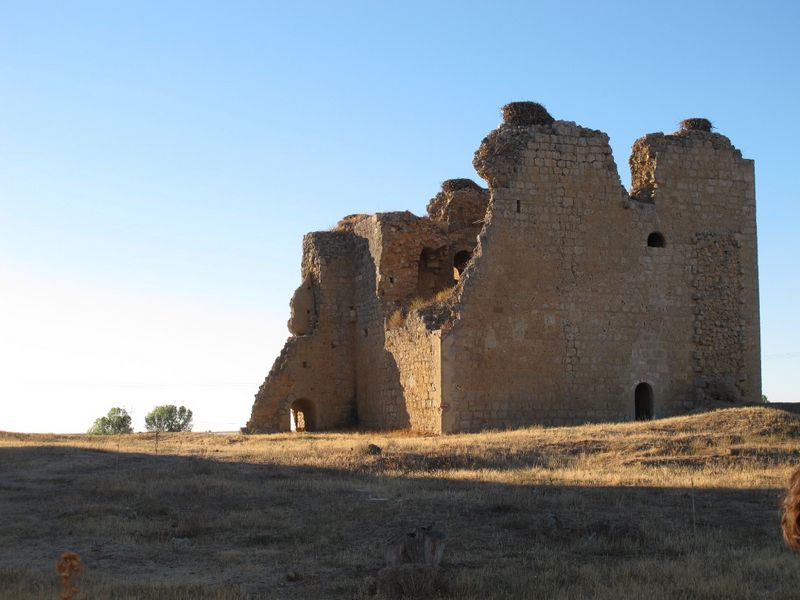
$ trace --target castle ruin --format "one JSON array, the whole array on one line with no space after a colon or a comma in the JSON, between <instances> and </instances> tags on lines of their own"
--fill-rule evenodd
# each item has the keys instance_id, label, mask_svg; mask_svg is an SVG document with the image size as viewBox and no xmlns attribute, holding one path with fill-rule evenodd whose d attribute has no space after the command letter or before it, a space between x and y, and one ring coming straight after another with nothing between
<instances>
[{"instance_id":1,"label":"castle ruin","mask_svg":"<svg viewBox=\"0 0 800 600\"><path fill-rule=\"evenodd\" d=\"M503 107L503 123L483 140L472 162L489 189L463 179L445 181L422 218L405 211L345 217L332 231L307 233L303 241L302 282L291 301L290 337L258 393L245 431L321 430L351 426L447 433L538 424L559 425L655 418L683 413L712 401L743 402L760 400L761 388L754 165L705 119L687 119L676 134L651 133L635 141L630 159L632 190L623 189L606 133L553 119L541 105L521 101Z\"/></svg>"}]
</instances>

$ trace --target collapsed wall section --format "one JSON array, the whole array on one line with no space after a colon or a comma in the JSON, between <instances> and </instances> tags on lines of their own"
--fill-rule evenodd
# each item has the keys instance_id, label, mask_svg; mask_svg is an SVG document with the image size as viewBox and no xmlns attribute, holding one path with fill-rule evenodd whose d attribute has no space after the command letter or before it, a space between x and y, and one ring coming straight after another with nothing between
<instances>
[{"instance_id":1,"label":"collapsed wall section","mask_svg":"<svg viewBox=\"0 0 800 600\"><path fill-rule=\"evenodd\" d=\"M333 231L308 234L304 240L302 283L291 301L290 338L258 394L248 427L251 432L289 430L295 405L311 430L358 424L363 427L452 432L540 424L555 425L658 417L681 413L709 400L757 400L761 394L753 166L703 119L689 120L677 135L650 134L635 142L631 159L633 189L629 194L622 188L606 134L552 118L544 108L531 102L504 106L504 123L482 141L473 164L490 185L489 191L468 180L447 180L428 206L428 218L402 212L346 216Z\"/></svg>"},{"instance_id":2,"label":"collapsed wall section","mask_svg":"<svg viewBox=\"0 0 800 600\"><path fill-rule=\"evenodd\" d=\"M418 217L407 211L345 217L331 232L318 232L305 236L302 272L303 282L291 299L290 338L258 394L248 426L249 431L287 431L301 412L305 429L340 427L353 422L367 428L410 428L431 433L440 431L437 419L440 402L439 338L417 320L417 327L395 328L387 334L387 319L398 313L407 314L413 303L453 286L459 270L454 265L454 249L469 255L476 242L464 239L468 230L476 231L475 216L485 208L486 192L473 183L470 188L445 182L447 188L435 217ZM291 410L297 405L298 415Z\"/></svg>"},{"instance_id":3,"label":"collapsed wall section","mask_svg":"<svg viewBox=\"0 0 800 600\"><path fill-rule=\"evenodd\" d=\"M407 211L402 212L380 213L360 222L353 231L368 241L372 262L372 269L375 273L375 289L369 290L388 310L419 296L452 284L453 280L452 263L448 267L449 242L444 230L430 219L418 217Z\"/></svg>"},{"instance_id":4,"label":"collapsed wall section","mask_svg":"<svg viewBox=\"0 0 800 600\"><path fill-rule=\"evenodd\" d=\"M395 367L385 349L385 306L380 299L391 284L380 269L387 249L381 215L372 215L355 224L353 231L358 243L353 262L355 276L353 283L353 303L356 319L353 342L353 365L355 380L355 394L359 426L367 428L404 428L408 421Z\"/></svg>"},{"instance_id":5,"label":"collapsed wall section","mask_svg":"<svg viewBox=\"0 0 800 600\"><path fill-rule=\"evenodd\" d=\"M289 431L292 423L292 406L300 406L304 415L304 427L308 430L336 428L355 423L353 355L353 340L355 328L355 314L349 300L353 296L354 260L357 250L357 241L352 234L344 232L317 232L306 235L303 242L302 283L292 300L292 318L288 326L294 334L287 342L257 394L246 430L253 433Z\"/></svg>"},{"instance_id":6,"label":"collapsed wall section","mask_svg":"<svg viewBox=\"0 0 800 600\"><path fill-rule=\"evenodd\" d=\"M404 309L414 298L431 293L453 283L452 266L448 266L448 240L442 228L428 218L420 218L408 212L378 213L364 219L353 226L353 233L364 241L356 256L357 276L354 289L354 298L357 315L357 330L354 347L356 389L359 423L366 428L412 428L427 431L437 428L418 416L428 403L433 402L426 392L417 395L412 382L437 376L428 372L432 365L422 366L423 357L433 357L435 343L424 330L413 333L387 332L386 322L395 313Z\"/></svg>"},{"instance_id":7,"label":"collapsed wall section","mask_svg":"<svg viewBox=\"0 0 800 600\"><path fill-rule=\"evenodd\" d=\"M488 190L481 187L470 179L451 179L443 182L441 191L428 203L427 210L430 219L446 233L449 253L449 265L455 270L453 278L458 279L466 266L477 245L477 236L482 228L489 200Z\"/></svg>"},{"instance_id":8,"label":"collapsed wall section","mask_svg":"<svg viewBox=\"0 0 800 600\"><path fill-rule=\"evenodd\" d=\"M589 421L649 418L683 412L734 384L739 393L728 394L729 400L752 399L757 388L758 333L754 218L751 167L723 137L706 132L677 136L650 136L633 151L633 197L622 188L606 134L557 120L537 111L511 111L504 123L484 140L474 159L477 171L490 182L491 206L474 256L442 334L443 431L465 431L532 424L571 424Z\"/></svg>"},{"instance_id":9,"label":"collapsed wall section","mask_svg":"<svg viewBox=\"0 0 800 600\"><path fill-rule=\"evenodd\" d=\"M368 428L410 428L417 431L440 433L441 378L440 369L440 337L438 332L429 330L414 312L416 306L452 289L474 250L488 200L488 191L468 180L447 180L428 208L429 217L418 217L408 212L381 213L358 219L350 228L364 243L357 253L354 298L358 324L354 347L358 415L360 424Z\"/></svg>"}]
</instances>

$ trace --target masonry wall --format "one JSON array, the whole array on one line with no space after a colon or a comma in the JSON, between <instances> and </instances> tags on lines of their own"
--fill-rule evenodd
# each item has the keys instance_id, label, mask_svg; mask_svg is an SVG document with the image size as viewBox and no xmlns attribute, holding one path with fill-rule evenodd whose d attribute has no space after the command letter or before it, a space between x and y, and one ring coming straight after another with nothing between
<instances>
[{"instance_id":1,"label":"masonry wall","mask_svg":"<svg viewBox=\"0 0 800 600\"><path fill-rule=\"evenodd\" d=\"M424 428L419 413L426 410L427 392L415 396L408 378L422 355L432 357L429 345L425 342L427 350L422 354L406 345L406 341L395 335L387 340L386 319L417 296L420 284L420 261L425 249L448 249L448 240L442 230L429 219L418 217L408 212L381 213L362 220L353 229L354 236L363 241L356 258L357 272L354 295L358 319L354 347L358 414L360 425L369 428L407 428L419 425L419 429L431 430L427 423ZM452 266L448 264L426 281L436 289L452 283Z\"/></svg>"},{"instance_id":2,"label":"masonry wall","mask_svg":"<svg viewBox=\"0 0 800 600\"><path fill-rule=\"evenodd\" d=\"M758 332L751 180L748 190L748 164L729 147L691 134L657 150L657 166L650 163L658 191L640 200L631 199L621 186L606 135L563 121L544 125L518 126L505 124L486 138L476 156L476 168L490 183L493 199L477 253L465 276L452 328L442 334L443 431L465 431L535 423L563 424L635 418L635 386L646 382L654 392L654 417L683 412L706 398L698 391L728 389L735 378L740 393L727 396L730 400L753 399L757 389ZM648 235L661 231L668 242L662 247L648 247ZM745 375L735 375L746 361L749 365Z\"/></svg>"},{"instance_id":3,"label":"masonry wall","mask_svg":"<svg viewBox=\"0 0 800 600\"><path fill-rule=\"evenodd\" d=\"M441 433L441 339L439 331L429 331L417 315L411 315L403 327L388 330L386 334L386 347L396 367L408 417L408 427L415 431L431 433Z\"/></svg>"},{"instance_id":4,"label":"masonry wall","mask_svg":"<svg viewBox=\"0 0 800 600\"><path fill-rule=\"evenodd\" d=\"M302 399L310 401L314 408L314 421L310 429L325 429L341 427L356 423L352 341L355 325L355 314L351 312L348 302L353 295L355 243L352 234L335 232L315 232L304 237L302 271L304 284L311 283L313 290L315 320L307 333L290 337L257 394L247 428L250 432L265 432L288 431L290 427L290 408L293 402Z\"/></svg>"},{"instance_id":5,"label":"masonry wall","mask_svg":"<svg viewBox=\"0 0 800 600\"><path fill-rule=\"evenodd\" d=\"M691 361L684 367L690 375L693 401L758 402L761 394L760 335L757 262L754 166L722 135L705 131L687 130L674 135L650 134L635 142L632 158L635 173L639 165L648 177L634 177L633 197L649 197L653 205L651 222L665 233L666 249L677 255L676 273L682 268L681 290L684 294L685 318L691 325Z\"/></svg>"},{"instance_id":6,"label":"masonry wall","mask_svg":"<svg viewBox=\"0 0 800 600\"><path fill-rule=\"evenodd\" d=\"M617 293L624 286L635 241L618 233L630 229L631 217L622 207L626 195L621 188L605 134L559 121L551 126L505 128L483 141L484 157L475 158L479 173L489 181L493 198L475 259L465 275L458 308L459 317L442 339L443 402L449 405L442 421L445 431L468 431L491 427L511 427L534 423L561 424L628 417L620 380L630 365L630 349L635 333L624 316L629 302Z\"/></svg>"},{"instance_id":7,"label":"masonry wall","mask_svg":"<svg viewBox=\"0 0 800 600\"><path fill-rule=\"evenodd\" d=\"M289 428L289 408L295 400L308 400L314 408L314 429L330 429L357 423L361 427L453 432L536 424L561 425L610 420L632 420L642 408L636 389L651 390L645 417L679 414L710 401L757 401L761 394L757 267L753 167L722 135L689 127L673 135L650 134L636 141L630 161L633 186L630 194L622 187L605 133L552 119L541 106L511 106L503 124L485 138L475 156L475 169L490 183L488 191L468 180L448 180L428 206L428 218L403 212L348 216L332 231L309 234L304 240L302 284L292 299L291 337L255 399L249 431L282 431Z\"/></svg>"},{"instance_id":8,"label":"masonry wall","mask_svg":"<svg viewBox=\"0 0 800 600\"><path fill-rule=\"evenodd\" d=\"M408 421L396 369L385 349L384 306L380 299L380 293L383 282L379 272L385 249L384 239L379 216L373 215L356 226L354 233L359 243L354 263L356 274L354 285L354 301L357 317L354 344L355 389L358 419L361 426L368 428L406 428Z\"/></svg>"}]
</instances>

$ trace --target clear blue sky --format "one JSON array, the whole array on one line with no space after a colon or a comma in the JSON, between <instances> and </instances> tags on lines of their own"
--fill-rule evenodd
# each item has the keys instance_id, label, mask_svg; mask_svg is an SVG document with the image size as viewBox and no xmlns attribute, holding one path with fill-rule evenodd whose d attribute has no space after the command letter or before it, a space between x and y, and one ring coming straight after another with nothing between
<instances>
[{"instance_id":1,"label":"clear blue sky","mask_svg":"<svg viewBox=\"0 0 800 600\"><path fill-rule=\"evenodd\" d=\"M0 0L0 430L81 431L113 405L129 407L139 430L146 412L159 402L193 407L198 429L236 429L247 420L253 397L287 336L288 300L299 279L301 238L305 231L328 228L346 213L409 209L419 215L444 178L476 177L470 160L482 137L499 123L499 106L516 99L542 101L554 116L608 132L624 185L629 183L627 160L632 142L646 132L673 131L681 118L706 115L748 157L756 160L764 390L773 401L800 401L792 377L800 368L796 231L800 222L797 149L800 139L799 4L792 2L340 2L11 2Z\"/></svg>"}]
</instances>

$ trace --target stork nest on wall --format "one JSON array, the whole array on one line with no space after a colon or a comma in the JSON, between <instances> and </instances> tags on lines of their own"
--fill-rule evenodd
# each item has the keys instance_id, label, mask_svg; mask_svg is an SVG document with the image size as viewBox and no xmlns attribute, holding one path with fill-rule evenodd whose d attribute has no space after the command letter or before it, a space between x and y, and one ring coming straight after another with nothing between
<instances>
[{"instance_id":1,"label":"stork nest on wall","mask_svg":"<svg viewBox=\"0 0 800 600\"><path fill-rule=\"evenodd\" d=\"M505 123L512 125L528 126L535 125L547 125L553 123L554 119L549 113L543 105L534 102L525 101L521 102L512 102L502 107L501 112Z\"/></svg>"},{"instance_id":2,"label":"stork nest on wall","mask_svg":"<svg viewBox=\"0 0 800 600\"><path fill-rule=\"evenodd\" d=\"M690 118L681 121L680 124L681 131L696 131L711 132L713 128L713 124L710 120L703 118Z\"/></svg>"},{"instance_id":3,"label":"stork nest on wall","mask_svg":"<svg viewBox=\"0 0 800 600\"><path fill-rule=\"evenodd\" d=\"M449 179L442 182L441 187L443 192L453 192L463 190L481 190L482 188L476 183L470 179L466 178L458 178L454 179Z\"/></svg>"},{"instance_id":4,"label":"stork nest on wall","mask_svg":"<svg viewBox=\"0 0 800 600\"><path fill-rule=\"evenodd\" d=\"M335 232L343 232L352 231L355 226L356 225L363 220L371 216L368 214L351 214L341 219L331 230Z\"/></svg>"}]
</instances>

